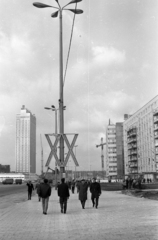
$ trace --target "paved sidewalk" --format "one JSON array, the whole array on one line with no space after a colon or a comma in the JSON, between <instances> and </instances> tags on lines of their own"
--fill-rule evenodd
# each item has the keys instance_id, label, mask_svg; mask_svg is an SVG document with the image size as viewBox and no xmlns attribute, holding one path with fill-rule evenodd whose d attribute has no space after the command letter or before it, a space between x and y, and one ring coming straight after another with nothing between
<instances>
[{"instance_id":1,"label":"paved sidewalk","mask_svg":"<svg viewBox=\"0 0 158 240\"><path fill-rule=\"evenodd\" d=\"M68 204L67 214L60 213L60 207L56 191L53 188L49 203L48 215L43 215L42 212L41 202L38 202L37 195L33 197L31 201L29 201L18 203L12 207L6 208L0 215L0 240L58 240L158 240L158 203L157 201L140 198L137 198L121 194L120 192L111 192L103 191L100 200L98 209L92 208L92 205L89 193L85 209L82 209L76 193L71 195Z\"/></svg>"}]
</instances>

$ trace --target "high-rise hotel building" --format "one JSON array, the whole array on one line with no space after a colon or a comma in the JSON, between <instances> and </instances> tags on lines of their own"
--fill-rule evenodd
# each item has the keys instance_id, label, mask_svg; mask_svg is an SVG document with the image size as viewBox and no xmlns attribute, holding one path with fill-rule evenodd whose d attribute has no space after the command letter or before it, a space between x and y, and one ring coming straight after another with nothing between
<instances>
[{"instance_id":1,"label":"high-rise hotel building","mask_svg":"<svg viewBox=\"0 0 158 240\"><path fill-rule=\"evenodd\" d=\"M124 177L124 165L123 146L123 123L119 123L113 124L109 121L109 125L107 126L106 133L106 175L108 178L115 179L119 179Z\"/></svg>"},{"instance_id":2,"label":"high-rise hotel building","mask_svg":"<svg viewBox=\"0 0 158 240\"><path fill-rule=\"evenodd\" d=\"M36 119L35 115L31 113L28 109L27 110L23 104L20 114L16 114L16 149L15 153L16 161L16 172L31 173L35 173L36 171Z\"/></svg>"},{"instance_id":3,"label":"high-rise hotel building","mask_svg":"<svg viewBox=\"0 0 158 240\"><path fill-rule=\"evenodd\" d=\"M125 172L126 175L138 176L142 175L146 178L153 179L158 177L158 95L150 101L140 109L124 121L123 125L124 145L124 150Z\"/></svg>"}]
</instances>

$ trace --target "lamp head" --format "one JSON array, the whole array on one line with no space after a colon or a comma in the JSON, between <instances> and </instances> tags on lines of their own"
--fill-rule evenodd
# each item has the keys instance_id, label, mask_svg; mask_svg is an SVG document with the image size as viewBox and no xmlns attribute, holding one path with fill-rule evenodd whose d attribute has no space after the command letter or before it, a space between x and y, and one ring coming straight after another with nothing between
<instances>
[{"instance_id":1,"label":"lamp head","mask_svg":"<svg viewBox=\"0 0 158 240\"><path fill-rule=\"evenodd\" d=\"M82 14L83 12L83 10L79 9L65 9L71 11L75 14Z\"/></svg>"},{"instance_id":2,"label":"lamp head","mask_svg":"<svg viewBox=\"0 0 158 240\"><path fill-rule=\"evenodd\" d=\"M58 11L57 11L53 13L52 12L51 17L56 18L58 15Z\"/></svg>"},{"instance_id":3,"label":"lamp head","mask_svg":"<svg viewBox=\"0 0 158 240\"><path fill-rule=\"evenodd\" d=\"M45 4L37 2L33 3L33 7L34 6L38 8L41 8L52 7L52 6Z\"/></svg>"},{"instance_id":4,"label":"lamp head","mask_svg":"<svg viewBox=\"0 0 158 240\"><path fill-rule=\"evenodd\" d=\"M70 4L77 3L83 1L81 0L74 0L69 3Z\"/></svg>"}]
</instances>

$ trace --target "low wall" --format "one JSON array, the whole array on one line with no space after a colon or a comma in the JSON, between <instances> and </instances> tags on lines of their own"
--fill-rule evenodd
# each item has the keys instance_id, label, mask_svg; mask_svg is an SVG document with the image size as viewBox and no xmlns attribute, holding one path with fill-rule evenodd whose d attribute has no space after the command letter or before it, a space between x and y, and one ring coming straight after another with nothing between
<instances>
[{"instance_id":1,"label":"low wall","mask_svg":"<svg viewBox=\"0 0 158 240\"><path fill-rule=\"evenodd\" d=\"M112 183L101 183L101 189L107 191L118 191L123 190L123 186L122 183L116 182ZM154 182L156 183L147 183L149 184L142 183L142 189L158 189L158 182Z\"/></svg>"},{"instance_id":2,"label":"low wall","mask_svg":"<svg viewBox=\"0 0 158 240\"><path fill-rule=\"evenodd\" d=\"M116 182L112 183L101 183L101 189L107 191L119 191L123 189L122 183Z\"/></svg>"}]
</instances>

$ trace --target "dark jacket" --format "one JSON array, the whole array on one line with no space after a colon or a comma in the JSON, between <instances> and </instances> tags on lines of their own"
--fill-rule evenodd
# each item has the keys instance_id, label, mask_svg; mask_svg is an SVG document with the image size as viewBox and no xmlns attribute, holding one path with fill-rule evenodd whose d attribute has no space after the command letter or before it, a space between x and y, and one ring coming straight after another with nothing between
<instances>
[{"instance_id":1,"label":"dark jacket","mask_svg":"<svg viewBox=\"0 0 158 240\"><path fill-rule=\"evenodd\" d=\"M39 194L40 184L41 183L37 183L35 186L35 187L37 194Z\"/></svg>"},{"instance_id":2,"label":"dark jacket","mask_svg":"<svg viewBox=\"0 0 158 240\"><path fill-rule=\"evenodd\" d=\"M32 183L28 183L26 184L28 188L28 192L32 192L33 189L34 191L34 187Z\"/></svg>"},{"instance_id":3,"label":"dark jacket","mask_svg":"<svg viewBox=\"0 0 158 240\"><path fill-rule=\"evenodd\" d=\"M79 200L82 201L86 201L87 200L87 196L88 184L85 182L84 184L80 183L78 186L79 196Z\"/></svg>"},{"instance_id":4,"label":"dark jacket","mask_svg":"<svg viewBox=\"0 0 158 240\"><path fill-rule=\"evenodd\" d=\"M51 188L49 184L47 183L41 183L39 189L39 196L42 198L46 198L50 197L51 193Z\"/></svg>"},{"instance_id":5,"label":"dark jacket","mask_svg":"<svg viewBox=\"0 0 158 240\"><path fill-rule=\"evenodd\" d=\"M101 192L101 187L99 183L97 182L93 182L90 187L90 191L92 195L92 198L98 198L100 196Z\"/></svg>"},{"instance_id":6,"label":"dark jacket","mask_svg":"<svg viewBox=\"0 0 158 240\"><path fill-rule=\"evenodd\" d=\"M61 198L69 198L70 194L69 193L69 188L67 184L65 183L61 183L58 187L58 196Z\"/></svg>"}]
</instances>

